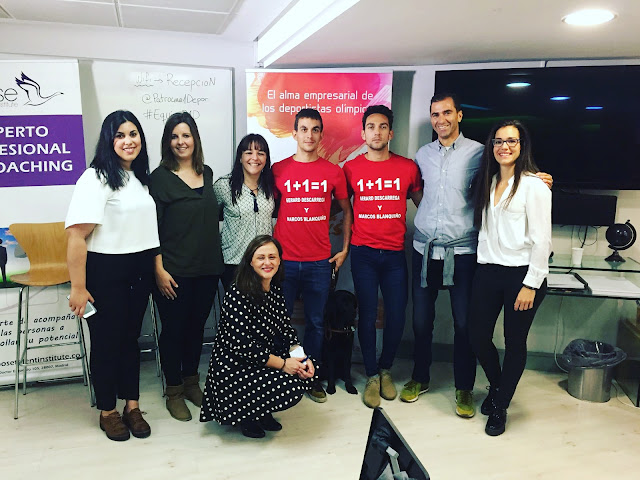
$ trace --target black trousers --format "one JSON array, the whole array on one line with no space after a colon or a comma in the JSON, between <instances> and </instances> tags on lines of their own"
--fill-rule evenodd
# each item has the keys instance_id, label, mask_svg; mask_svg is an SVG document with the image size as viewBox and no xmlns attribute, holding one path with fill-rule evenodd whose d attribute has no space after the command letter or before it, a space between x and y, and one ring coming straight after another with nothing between
<instances>
[{"instance_id":1,"label":"black trousers","mask_svg":"<svg viewBox=\"0 0 640 480\"><path fill-rule=\"evenodd\" d=\"M98 409L107 411L116 408L116 399L139 400L140 353L138 343L141 327L153 281L153 254L150 250L129 254L101 254L89 252L87 256L86 275L87 290L94 296L97 313L87 319L90 333L90 366Z\"/></svg>"},{"instance_id":2,"label":"black trousers","mask_svg":"<svg viewBox=\"0 0 640 480\"><path fill-rule=\"evenodd\" d=\"M179 386L185 377L197 374L202 348L204 326L211 310L218 287L219 276L215 275L192 277L181 277L172 275L179 287L174 289L178 296L172 300L165 298L156 287L153 295L158 307L162 326L159 343L162 366L168 386Z\"/></svg>"},{"instance_id":3,"label":"black trousers","mask_svg":"<svg viewBox=\"0 0 640 480\"><path fill-rule=\"evenodd\" d=\"M491 264L478 264L474 278L471 298L469 331L472 347L492 387L500 389L494 403L502 408L508 408L525 367L527 354L527 337L536 312L546 293L546 279L535 295L533 308L523 311L514 311L514 304L528 270L528 266L516 267L508 267ZM498 315L504 307L504 327L505 353L502 369L500 365L498 352L493 342L493 335Z\"/></svg>"}]
</instances>

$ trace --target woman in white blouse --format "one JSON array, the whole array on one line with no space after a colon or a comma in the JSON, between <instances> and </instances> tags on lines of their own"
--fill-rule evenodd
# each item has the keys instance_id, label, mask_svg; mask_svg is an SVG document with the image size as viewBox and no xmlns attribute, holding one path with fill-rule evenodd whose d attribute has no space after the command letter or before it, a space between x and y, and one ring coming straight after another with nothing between
<instances>
[{"instance_id":1,"label":"woman in white blouse","mask_svg":"<svg viewBox=\"0 0 640 480\"><path fill-rule=\"evenodd\" d=\"M145 138L139 122L131 112L117 111L107 116L104 120L93 160L76 184L67 215L66 222L68 245L67 259L71 281L70 307L73 313L80 316L84 314L87 301L94 302L97 312L86 320L90 331L91 347L90 364L97 405L101 411L99 425L109 439L117 441L127 440L131 434L141 438L149 436L151 431L139 408L139 388L140 354L137 342L153 281L153 262L159 246L155 204L148 191L149 169ZM116 408L117 398L126 400L122 418Z\"/></svg>"},{"instance_id":2,"label":"woman in white blouse","mask_svg":"<svg viewBox=\"0 0 640 480\"><path fill-rule=\"evenodd\" d=\"M490 383L489 394L481 406L482 413L488 416L485 432L492 436L501 435L505 430L507 410L525 367L527 352L526 347L527 337L537 309L545 296L549 254L551 249L551 192L542 180L534 175L539 171L533 160L529 132L519 120L506 120L494 126L485 146L481 168L475 188L475 222L480 227L477 254L478 265L473 282L469 324L469 333L473 349ZM497 317L504 307L505 356L501 369L497 350L492 339Z\"/></svg>"}]
</instances>

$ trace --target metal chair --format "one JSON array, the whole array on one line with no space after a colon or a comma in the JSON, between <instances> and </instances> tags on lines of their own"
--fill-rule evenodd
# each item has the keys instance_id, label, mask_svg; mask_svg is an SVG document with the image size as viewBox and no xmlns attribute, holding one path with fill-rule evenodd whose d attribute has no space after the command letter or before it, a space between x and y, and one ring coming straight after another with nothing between
<instances>
[{"instance_id":1,"label":"metal chair","mask_svg":"<svg viewBox=\"0 0 640 480\"><path fill-rule=\"evenodd\" d=\"M153 341L153 345L148 348L140 349L141 353L147 353L154 352L156 364L156 374L160 378L163 396L165 391L164 377L161 366L161 362L159 350L159 342L158 323L155 304L152 293L149 295L148 306L151 318L152 332L150 333L142 334L139 338L151 338Z\"/></svg>"},{"instance_id":2,"label":"metal chair","mask_svg":"<svg viewBox=\"0 0 640 480\"><path fill-rule=\"evenodd\" d=\"M20 285L18 299L18 319L16 329L15 396L14 419L18 419L18 399L20 368L24 368L23 377L23 394L26 395L28 355L28 351L34 349L73 345L78 345L80 350L79 358L82 364L84 384L89 386L89 393L93 405L93 390L90 382L84 335L80 317L76 317L77 321L78 337L77 341L43 345L29 346L28 340L29 324L29 287L34 286L46 287L64 284L70 281L66 260L67 240L63 221L54 223L26 223L12 224L8 228L26 254L30 263L29 272L22 274L12 275L11 280ZM33 362L31 363L46 364L57 363L54 361ZM26 298L23 317L23 295L24 291ZM21 339L24 335L24 348L21 350ZM20 334L24 328L24 334Z\"/></svg>"}]
</instances>

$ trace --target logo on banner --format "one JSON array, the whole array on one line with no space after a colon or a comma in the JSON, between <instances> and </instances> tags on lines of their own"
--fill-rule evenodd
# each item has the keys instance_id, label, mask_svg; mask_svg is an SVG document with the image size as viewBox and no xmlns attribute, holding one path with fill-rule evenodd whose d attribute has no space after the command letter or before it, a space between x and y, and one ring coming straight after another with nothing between
<instances>
[{"instance_id":1,"label":"logo on banner","mask_svg":"<svg viewBox=\"0 0 640 480\"><path fill-rule=\"evenodd\" d=\"M26 92L28 100L24 105L37 106L42 105L58 95L62 95L64 92L56 92L50 95L43 96L41 90L40 84L26 75L21 71L21 78L15 78L17 86Z\"/></svg>"}]
</instances>

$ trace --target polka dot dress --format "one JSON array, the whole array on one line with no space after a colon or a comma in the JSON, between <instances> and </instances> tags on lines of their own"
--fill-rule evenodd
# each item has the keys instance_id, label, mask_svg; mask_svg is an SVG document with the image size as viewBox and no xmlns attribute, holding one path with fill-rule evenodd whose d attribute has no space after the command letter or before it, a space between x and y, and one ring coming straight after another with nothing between
<instances>
[{"instance_id":1,"label":"polka dot dress","mask_svg":"<svg viewBox=\"0 0 640 480\"><path fill-rule=\"evenodd\" d=\"M233 284L224 298L218 332L215 338L204 393L200 416L201 423L213 420L225 425L234 425L245 419L253 420L258 419L268 413L285 410L299 402L305 391L310 388L312 379L301 380L296 376L265 366L270 354L286 358L290 346L299 344L295 329L291 325L285 309L284 298L279 288L274 286L265 295L265 302L259 306L247 296L240 293Z\"/></svg>"}]
</instances>

